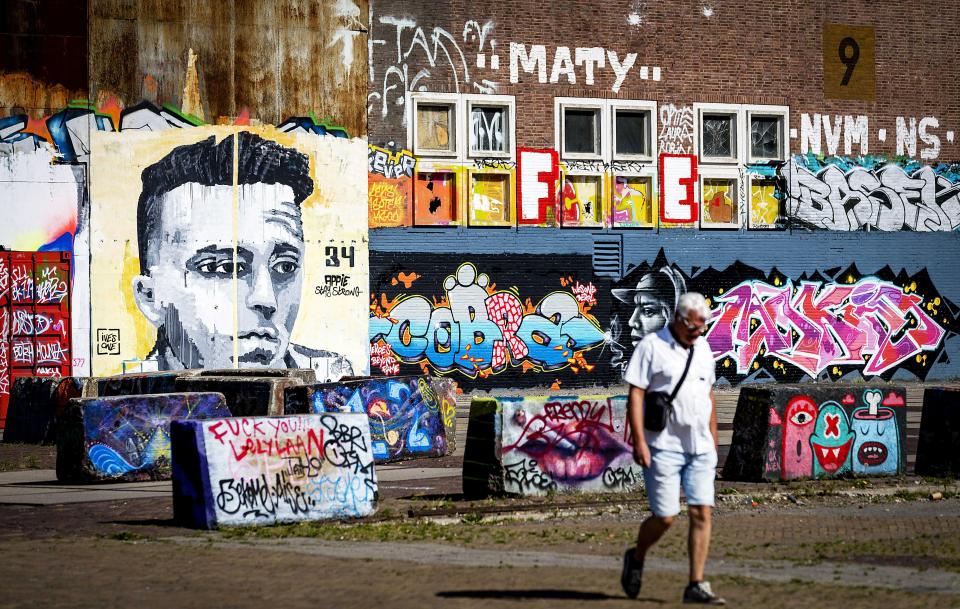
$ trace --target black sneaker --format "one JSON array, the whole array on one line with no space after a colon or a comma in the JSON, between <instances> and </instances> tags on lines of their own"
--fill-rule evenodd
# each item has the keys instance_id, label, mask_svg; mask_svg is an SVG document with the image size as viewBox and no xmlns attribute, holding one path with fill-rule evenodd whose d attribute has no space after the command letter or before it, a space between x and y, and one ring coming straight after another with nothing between
<instances>
[{"instance_id":1,"label":"black sneaker","mask_svg":"<svg viewBox=\"0 0 960 609\"><path fill-rule=\"evenodd\" d=\"M635 559L635 551L632 547L625 552L623 560L623 568L621 576L621 584L624 591L627 596L632 599L636 599L641 589L643 568L643 561Z\"/></svg>"},{"instance_id":2,"label":"black sneaker","mask_svg":"<svg viewBox=\"0 0 960 609\"><path fill-rule=\"evenodd\" d=\"M710 582L702 581L688 584L684 591L683 598L683 603L709 604L712 605L725 605L725 599L717 596L712 593Z\"/></svg>"}]
</instances>

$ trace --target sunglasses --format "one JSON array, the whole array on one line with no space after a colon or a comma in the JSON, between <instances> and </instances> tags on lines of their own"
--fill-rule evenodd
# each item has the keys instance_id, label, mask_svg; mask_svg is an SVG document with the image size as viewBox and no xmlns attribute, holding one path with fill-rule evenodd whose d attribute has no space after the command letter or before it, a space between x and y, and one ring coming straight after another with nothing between
<instances>
[{"instance_id":1,"label":"sunglasses","mask_svg":"<svg viewBox=\"0 0 960 609\"><path fill-rule=\"evenodd\" d=\"M682 317L678 317L679 321L685 326L688 331L693 332L700 332L704 331L706 327L706 323L702 324L698 324L692 323Z\"/></svg>"}]
</instances>

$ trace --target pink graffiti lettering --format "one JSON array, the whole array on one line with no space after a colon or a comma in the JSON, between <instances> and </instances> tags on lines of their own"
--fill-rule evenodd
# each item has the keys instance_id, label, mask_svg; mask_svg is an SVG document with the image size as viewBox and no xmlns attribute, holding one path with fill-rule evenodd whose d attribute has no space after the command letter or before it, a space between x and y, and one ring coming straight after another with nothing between
<instances>
[{"instance_id":1,"label":"pink graffiti lettering","mask_svg":"<svg viewBox=\"0 0 960 609\"><path fill-rule=\"evenodd\" d=\"M573 287L572 292L577 300L579 302L586 303L590 305L594 305L597 303L595 296L597 290L591 281L584 285L577 281Z\"/></svg>"},{"instance_id":2,"label":"pink graffiti lettering","mask_svg":"<svg viewBox=\"0 0 960 609\"><path fill-rule=\"evenodd\" d=\"M745 281L714 300L720 305L713 313L713 324L706 337L716 359L730 355L736 362L738 373L747 374L755 358L764 353L794 365L813 377L831 365L861 365L865 375L881 374L918 353L937 349L946 332L921 307L923 299L915 294L908 294L894 284L872 277L848 285L804 281L796 288L789 282L783 286L774 286L758 281Z\"/></svg>"}]
</instances>

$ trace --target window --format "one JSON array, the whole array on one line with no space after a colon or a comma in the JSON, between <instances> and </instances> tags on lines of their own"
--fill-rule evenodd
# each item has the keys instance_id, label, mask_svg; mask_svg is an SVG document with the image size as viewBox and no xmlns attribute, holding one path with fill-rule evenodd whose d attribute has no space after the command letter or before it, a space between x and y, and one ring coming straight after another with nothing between
<instances>
[{"instance_id":1,"label":"window","mask_svg":"<svg viewBox=\"0 0 960 609\"><path fill-rule=\"evenodd\" d=\"M701 149L701 157L705 162L712 159L723 160L737 160L737 122L735 114L709 114L705 113L702 118Z\"/></svg>"},{"instance_id":2,"label":"window","mask_svg":"<svg viewBox=\"0 0 960 609\"><path fill-rule=\"evenodd\" d=\"M457 105L455 100L420 98L414 97L413 144L414 152L419 156L441 156L445 157L456 156L458 152L457 129Z\"/></svg>"},{"instance_id":3,"label":"window","mask_svg":"<svg viewBox=\"0 0 960 609\"><path fill-rule=\"evenodd\" d=\"M515 102L513 96L451 93L411 92L407 96L408 146L418 158L413 187L413 224L419 226L457 226L466 222L471 225L490 226L509 225L514 219L512 192L514 178L508 170L510 161L515 158ZM495 160L483 174L472 172L474 159L491 158Z\"/></svg>"},{"instance_id":4,"label":"window","mask_svg":"<svg viewBox=\"0 0 960 609\"><path fill-rule=\"evenodd\" d=\"M615 176L611 218L613 228L651 228L655 226L657 219L657 215L652 197L652 177L632 176Z\"/></svg>"},{"instance_id":5,"label":"window","mask_svg":"<svg viewBox=\"0 0 960 609\"><path fill-rule=\"evenodd\" d=\"M562 106L563 119L561 156L569 158L601 158L601 108L572 107Z\"/></svg>"},{"instance_id":6,"label":"window","mask_svg":"<svg viewBox=\"0 0 960 609\"><path fill-rule=\"evenodd\" d=\"M615 107L613 109L614 130L613 157L625 159L652 159L652 140L651 126L652 120L652 110L646 109Z\"/></svg>"},{"instance_id":7,"label":"window","mask_svg":"<svg viewBox=\"0 0 960 609\"><path fill-rule=\"evenodd\" d=\"M561 225L567 227L603 227L603 180L601 175L567 175L564 181L561 196Z\"/></svg>"},{"instance_id":8,"label":"window","mask_svg":"<svg viewBox=\"0 0 960 609\"><path fill-rule=\"evenodd\" d=\"M421 226L444 226L456 224L458 218L457 175L450 171L417 171L414 186L414 225Z\"/></svg>"},{"instance_id":9,"label":"window","mask_svg":"<svg viewBox=\"0 0 960 609\"><path fill-rule=\"evenodd\" d=\"M786 119L785 112L773 113L766 109L756 109L747 112L750 127L749 162L763 162L773 160L786 160L786 143L784 135Z\"/></svg>"},{"instance_id":10,"label":"window","mask_svg":"<svg viewBox=\"0 0 960 609\"><path fill-rule=\"evenodd\" d=\"M738 228L740 213L739 207L738 178L705 178L701 180L702 203L701 212L701 228Z\"/></svg>"},{"instance_id":11,"label":"window","mask_svg":"<svg viewBox=\"0 0 960 609\"><path fill-rule=\"evenodd\" d=\"M471 195L469 203L469 226L510 226L513 220L510 181L510 174L491 172L478 173L474 172L471 176Z\"/></svg>"},{"instance_id":12,"label":"window","mask_svg":"<svg viewBox=\"0 0 960 609\"><path fill-rule=\"evenodd\" d=\"M774 178L755 175L750 175L750 193L748 215L748 229L761 229L778 228L780 220L780 202L776 195L776 183Z\"/></svg>"},{"instance_id":13,"label":"window","mask_svg":"<svg viewBox=\"0 0 960 609\"><path fill-rule=\"evenodd\" d=\"M700 190L698 194L701 205L700 228L735 228L744 225L752 229L779 228L781 221L781 204L769 162L786 160L788 143L785 138L789 108L782 106L715 104L693 104L698 123L696 148L699 154Z\"/></svg>"},{"instance_id":14,"label":"window","mask_svg":"<svg viewBox=\"0 0 960 609\"><path fill-rule=\"evenodd\" d=\"M470 102L470 156L511 156L510 137L511 114L510 107L504 104L492 105Z\"/></svg>"}]
</instances>

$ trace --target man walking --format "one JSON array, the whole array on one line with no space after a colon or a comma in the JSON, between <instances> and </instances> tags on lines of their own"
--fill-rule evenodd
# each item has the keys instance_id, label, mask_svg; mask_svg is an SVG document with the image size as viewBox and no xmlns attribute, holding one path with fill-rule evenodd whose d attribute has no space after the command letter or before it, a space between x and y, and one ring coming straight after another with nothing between
<instances>
[{"instance_id":1,"label":"man walking","mask_svg":"<svg viewBox=\"0 0 960 609\"><path fill-rule=\"evenodd\" d=\"M655 333L645 336L636 348L624 374L624 380L631 385L628 406L635 462L643 466L646 490L653 515L641 523L636 548L631 548L624 554L621 584L628 597L636 598L641 588L644 559L648 551L670 527L680 511L679 492L682 483L687 500L689 517L689 583L683 594L683 603L725 604L725 600L713 594L709 582L704 581L704 571L711 535L711 511L714 504L714 483L717 460L717 433L716 412L712 387L715 381L714 362L709 345L699 339L711 314L702 294L687 292L680 297L672 321ZM659 402L668 402L666 424L658 432L656 419L644 422L645 397L651 401L660 392Z\"/></svg>"}]
</instances>

